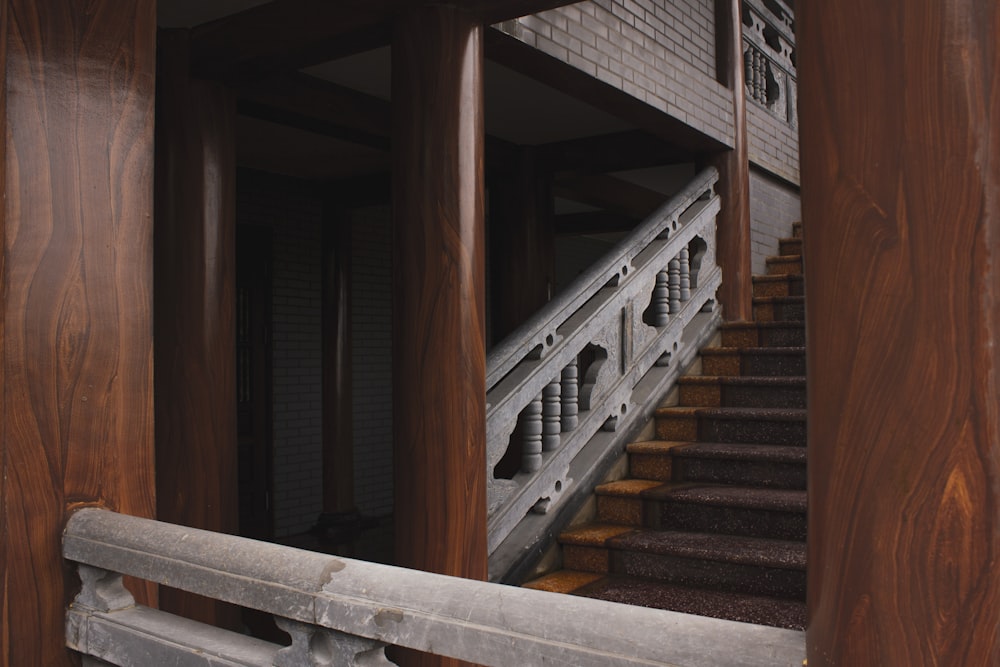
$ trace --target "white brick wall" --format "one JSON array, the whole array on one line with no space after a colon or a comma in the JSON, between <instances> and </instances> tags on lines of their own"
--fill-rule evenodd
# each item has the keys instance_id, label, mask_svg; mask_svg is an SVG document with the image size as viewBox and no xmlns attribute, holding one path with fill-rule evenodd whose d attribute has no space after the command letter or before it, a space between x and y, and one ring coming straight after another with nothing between
<instances>
[{"instance_id":1,"label":"white brick wall","mask_svg":"<svg viewBox=\"0 0 1000 667\"><path fill-rule=\"evenodd\" d=\"M774 116L752 99L747 99L747 116L748 151L750 162L794 184L800 184L799 167L799 142L797 129L788 123Z\"/></svg>"},{"instance_id":2,"label":"white brick wall","mask_svg":"<svg viewBox=\"0 0 1000 667\"><path fill-rule=\"evenodd\" d=\"M392 467L392 314L391 216L389 207L373 207L356 211L353 216L352 267L353 408L354 434L355 500L360 511L367 516L384 516L392 513L393 504Z\"/></svg>"},{"instance_id":3,"label":"white brick wall","mask_svg":"<svg viewBox=\"0 0 1000 667\"><path fill-rule=\"evenodd\" d=\"M728 145L732 145L732 101L729 93L715 78L714 0L590 0L502 23L499 27L502 31L635 97Z\"/></svg>"},{"instance_id":4,"label":"white brick wall","mask_svg":"<svg viewBox=\"0 0 1000 667\"><path fill-rule=\"evenodd\" d=\"M766 270L765 258L778 253L778 239L791 236L793 223L801 220L800 196L797 189L753 168L750 173L751 215L752 273L763 274Z\"/></svg>"}]
</instances>

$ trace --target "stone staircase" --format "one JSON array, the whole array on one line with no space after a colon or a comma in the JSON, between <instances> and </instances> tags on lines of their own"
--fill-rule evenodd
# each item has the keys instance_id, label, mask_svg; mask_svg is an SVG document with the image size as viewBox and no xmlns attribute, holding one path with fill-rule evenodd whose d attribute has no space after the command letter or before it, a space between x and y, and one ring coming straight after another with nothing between
<instances>
[{"instance_id":1,"label":"stone staircase","mask_svg":"<svg viewBox=\"0 0 1000 667\"><path fill-rule=\"evenodd\" d=\"M796 225L793 238L781 240L780 255L767 259L768 275L754 277L754 322L723 324L720 346L701 350L701 374L680 379L676 405L658 409L655 418L656 439L628 445L629 477L596 487L596 520L560 534L563 569L528 583L529 587L798 630L805 627L806 545L806 412L804 302L800 227Z\"/></svg>"}]
</instances>

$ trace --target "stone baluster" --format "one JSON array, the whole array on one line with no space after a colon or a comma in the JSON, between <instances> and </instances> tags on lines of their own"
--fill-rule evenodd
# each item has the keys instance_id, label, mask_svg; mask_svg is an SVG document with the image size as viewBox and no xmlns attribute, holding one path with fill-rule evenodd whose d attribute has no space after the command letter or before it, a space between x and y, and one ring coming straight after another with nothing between
<instances>
[{"instance_id":1,"label":"stone baluster","mask_svg":"<svg viewBox=\"0 0 1000 667\"><path fill-rule=\"evenodd\" d=\"M542 451L554 451L560 446L561 420L561 380L557 378L548 384L543 390L542 427Z\"/></svg>"},{"instance_id":2,"label":"stone baluster","mask_svg":"<svg viewBox=\"0 0 1000 667\"><path fill-rule=\"evenodd\" d=\"M691 296L690 255L688 248L684 248L679 254L680 270L680 299L682 303L690 300Z\"/></svg>"},{"instance_id":3,"label":"stone baluster","mask_svg":"<svg viewBox=\"0 0 1000 667\"><path fill-rule=\"evenodd\" d=\"M653 313L653 326L659 327L666 326L669 321L670 308L668 278L668 271L662 270L657 273L652 297Z\"/></svg>"},{"instance_id":4,"label":"stone baluster","mask_svg":"<svg viewBox=\"0 0 1000 667\"><path fill-rule=\"evenodd\" d=\"M519 416L519 424L523 438L522 459L522 470L526 472L536 472L541 468L542 460L541 454L542 450L542 437L543 427L542 418L543 400L541 394L526 406Z\"/></svg>"},{"instance_id":5,"label":"stone baluster","mask_svg":"<svg viewBox=\"0 0 1000 667\"><path fill-rule=\"evenodd\" d=\"M292 644L278 651L273 660L274 667L317 667L335 665L346 667L361 667L392 666L396 664L387 659L384 652L385 643L372 640L285 618L277 617L275 621L278 627L288 633L292 640Z\"/></svg>"},{"instance_id":6,"label":"stone baluster","mask_svg":"<svg viewBox=\"0 0 1000 667\"><path fill-rule=\"evenodd\" d=\"M672 314L679 312L680 308L680 260L676 257L670 260L668 267L669 299L669 312Z\"/></svg>"},{"instance_id":7,"label":"stone baluster","mask_svg":"<svg viewBox=\"0 0 1000 667\"><path fill-rule=\"evenodd\" d=\"M578 377L579 373L578 361L575 359L563 369L561 375L561 428L564 433L574 430L578 424L578 417L579 405L578 401L579 391Z\"/></svg>"}]
</instances>

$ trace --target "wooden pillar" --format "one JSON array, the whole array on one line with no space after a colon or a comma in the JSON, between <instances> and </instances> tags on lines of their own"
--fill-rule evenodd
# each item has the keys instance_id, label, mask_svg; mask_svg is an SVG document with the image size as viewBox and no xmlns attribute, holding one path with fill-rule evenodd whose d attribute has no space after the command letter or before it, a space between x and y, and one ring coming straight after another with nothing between
<instances>
[{"instance_id":1,"label":"wooden pillar","mask_svg":"<svg viewBox=\"0 0 1000 667\"><path fill-rule=\"evenodd\" d=\"M442 5L405 10L396 21L393 45L393 202L394 252L393 355L396 558L399 565L470 578L484 579L487 573L485 484L484 221L482 75L482 26L457 9ZM435 660L411 664L442 664Z\"/></svg>"},{"instance_id":2,"label":"wooden pillar","mask_svg":"<svg viewBox=\"0 0 1000 667\"><path fill-rule=\"evenodd\" d=\"M733 93L733 148L713 157L711 162L719 171L717 190L721 196L721 210L718 216L717 244L718 262L723 271L723 282L718 293L724 318L730 321L752 320L752 270L749 170L746 118L746 95L744 79L742 26L741 13L742 0L716 0L717 79Z\"/></svg>"},{"instance_id":3,"label":"wooden pillar","mask_svg":"<svg viewBox=\"0 0 1000 667\"><path fill-rule=\"evenodd\" d=\"M1000 383L1000 261L1000 8L994 0L843 0L833 3L809 2L797 4L803 203L808 308L809 456L809 503L808 660L810 667L869 665L995 665L1000 654Z\"/></svg>"},{"instance_id":4,"label":"wooden pillar","mask_svg":"<svg viewBox=\"0 0 1000 667\"><path fill-rule=\"evenodd\" d=\"M65 608L79 580L61 558L61 534L68 512L78 506L95 505L150 518L155 511L152 385L152 211L155 8L154 0L3 0L0 4L0 34L6 104L0 103L4 142L0 170L4 195L0 210L0 230L3 234L0 364L2 407L0 454L0 665L72 665L75 661L65 647ZM156 603L152 586L132 584L140 602Z\"/></svg>"},{"instance_id":5,"label":"wooden pillar","mask_svg":"<svg viewBox=\"0 0 1000 667\"><path fill-rule=\"evenodd\" d=\"M323 332L323 513L326 517L355 511L354 478L352 394L351 283L351 221L349 213L328 201L326 205L323 238L322 324Z\"/></svg>"},{"instance_id":6,"label":"wooden pillar","mask_svg":"<svg viewBox=\"0 0 1000 667\"><path fill-rule=\"evenodd\" d=\"M551 174L541 165L534 147L521 147L512 173L500 173L493 181L490 198L490 223L491 313L492 342L497 343L532 315L550 299L554 276L554 237L551 182Z\"/></svg>"},{"instance_id":7,"label":"wooden pillar","mask_svg":"<svg viewBox=\"0 0 1000 667\"><path fill-rule=\"evenodd\" d=\"M158 513L161 520L230 534L237 531L237 451L235 365L235 161L234 138L235 98L218 84L189 78L187 31L169 31L160 34L156 156L155 295L156 430ZM221 605L165 588L160 601L165 609L201 620L229 625L234 619L219 611Z\"/></svg>"}]
</instances>

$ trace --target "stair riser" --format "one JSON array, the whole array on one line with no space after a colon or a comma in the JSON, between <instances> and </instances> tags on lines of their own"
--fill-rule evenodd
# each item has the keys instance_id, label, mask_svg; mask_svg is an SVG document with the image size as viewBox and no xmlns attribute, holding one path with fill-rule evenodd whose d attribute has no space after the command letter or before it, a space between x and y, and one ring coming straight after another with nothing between
<instances>
[{"instance_id":1,"label":"stair riser","mask_svg":"<svg viewBox=\"0 0 1000 667\"><path fill-rule=\"evenodd\" d=\"M754 327L724 328L722 332L722 347L805 347L805 328L800 325L790 325L788 326Z\"/></svg>"},{"instance_id":2,"label":"stair riser","mask_svg":"<svg viewBox=\"0 0 1000 667\"><path fill-rule=\"evenodd\" d=\"M608 573L611 568L611 557L609 549L601 547L596 547L564 544L562 547L563 551L563 568L569 570L602 574Z\"/></svg>"},{"instance_id":3,"label":"stair riser","mask_svg":"<svg viewBox=\"0 0 1000 667\"><path fill-rule=\"evenodd\" d=\"M673 469L673 458L668 454L629 454L629 473L632 478L662 481L670 481L674 478Z\"/></svg>"},{"instance_id":4,"label":"stair riser","mask_svg":"<svg viewBox=\"0 0 1000 667\"><path fill-rule=\"evenodd\" d=\"M650 511L649 515L652 519L659 518L659 524L653 527L663 530L675 530L770 538L801 541L806 539L806 517L805 513L725 507L668 501L658 501L659 512Z\"/></svg>"},{"instance_id":5,"label":"stair riser","mask_svg":"<svg viewBox=\"0 0 1000 667\"><path fill-rule=\"evenodd\" d=\"M793 376L800 377L805 375L805 353L776 354L740 353L734 352L731 354L703 355L702 359L704 375L710 375L731 376L735 375L752 376L781 377Z\"/></svg>"},{"instance_id":6,"label":"stair riser","mask_svg":"<svg viewBox=\"0 0 1000 667\"><path fill-rule=\"evenodd\" d=\"M773 260L769 259L766 264L768 275L775 275L803 274L803 267L801 259L789 260Z\"/></svg>"},{"instance_id":7,"label":"stair riser","mask_svg":"<svg viewBox=\"0 0 1000 667\"><path fill-rule=\"evenodd\" d=\"M800 276L796 275L785 275L782 280L754 280L753 293L753 297L769 297L804 296L804 283Z\"/></svg>"},{"instance_id":8,"label":"stair riser","mask_svg":"<svg viewBox=\"0 0 1000 667\"><path fill-rule=\"evenodd\" d=\"M638 497L628 497L606 496L598 495L597 500L597 520L602 523L642 527L646 522L644 519L645 515L644 501Z\"/></svg>"},{"instance_id":9,"label":"stair riser","mask_svg":"<svg viewBox=\"0 0 1000 667\"><path fill-rule=\"evenodd\" d=\"M806 442L806 421L782 421L738 419L720 419L708 416L656 417L656 437L663 440L694 441L728 443L765 444L804 446Z\"/></svg>"},{"instance_id":10,"label":"stair riser","mask_svg":"<svg viewBox=\"0 0 1000 667\"><path fill-rule=\"evenodd\" d=\"M784 489L805 489L807 476L805 464L758 461L740 461L723 459L675 458L673 462L674 481L684 481Z\"/></svg>"},{"instance_id":11,"label":"stair riser","mask_svg":"<svg viewBox=\"0 0 1000 667\"><path fill-rule=\"evenodd\" d=\"M803 242L801 238L792 238L788 239L783 239L779 240L779 255L801 255L802 253Z\"/></svg>"},{"instance_id":12,"label":"stair riser","mask_svg":"<svg viewBox=\"0 0 1000 667\"><path fill-rule=\"evenodd\" d=\"M768 322L791 321L801 322L805 320L805 308L803 303L766 303L764 304L754 304L753 308L755 321L760 322Z\"/></svg>"},{"instance_id":13,"label":"stair riser","mask_svg":"<svg viewBox=\"0 0 1000 667\"><path fill-rule=\"evenodd\" d=\"M805 386L731 385L687 385L681 384L679 394L679 406L695 406L711 407L806 408L806 395Z\"/></svg>"},{"instance_id":14,"label":"stair riser","mask_svg":"<svg viewBox=\"0 0 1000 667\"><path fill-rule=\"evenodd\" d=\"M700 588L736 592L755 595L766 595L803 600L805 596L806 579L804 571L711 561L661 554L613 551L611 559L612 572L647 579Z\"/></svg>"}]
</instances>

